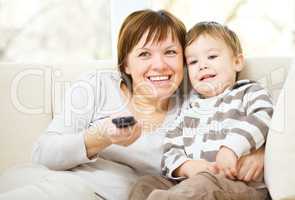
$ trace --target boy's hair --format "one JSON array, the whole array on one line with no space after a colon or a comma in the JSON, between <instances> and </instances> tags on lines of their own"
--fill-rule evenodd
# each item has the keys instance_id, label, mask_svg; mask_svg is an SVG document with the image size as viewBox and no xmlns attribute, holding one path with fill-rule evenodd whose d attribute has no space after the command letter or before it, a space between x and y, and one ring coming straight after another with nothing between
<instances>
[{"instance_id":1,"label":"boy's hair","mask_svg":"<svg viewBox=\"0 0 295 200\"><path fill-rule=\"evenodd\" d=\"M207 35L218 38L223 40L226 44L232 51L235 57L236 56L242 53L242 49L239 38L238 37L235 33L226 26L225 26L213 21L203 21L205 22L200 22L193 26L189 31L186 36L186 47L188 46L201 35Z\"/></svg>"}]
</instances>

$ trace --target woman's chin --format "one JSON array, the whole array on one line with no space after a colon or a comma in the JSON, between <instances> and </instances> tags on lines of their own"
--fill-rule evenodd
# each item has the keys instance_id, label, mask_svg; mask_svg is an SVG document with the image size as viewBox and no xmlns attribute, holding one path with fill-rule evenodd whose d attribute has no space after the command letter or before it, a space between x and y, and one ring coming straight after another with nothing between
<instances>
[{"instance_id":1,"label":"woman's chin","mask_svg":"<svg viewBox=\"0 0 295 200\"><path fill-rule=\"evenodd\" d=\"M174 91L170 91L172 90L168 88L166 89L162 89L158 88L160 89L156 89L155 93L152 95L154 99L160 100L164 100L168 99L172 96L173 92Z\"/></svg>"}]
</instances>

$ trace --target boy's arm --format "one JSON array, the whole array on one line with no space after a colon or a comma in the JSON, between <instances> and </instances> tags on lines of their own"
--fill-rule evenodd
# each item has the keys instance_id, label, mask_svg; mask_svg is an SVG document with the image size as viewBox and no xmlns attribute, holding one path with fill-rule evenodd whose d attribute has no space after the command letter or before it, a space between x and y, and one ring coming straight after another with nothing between
<instances>
[{"instance_id":1,"label":"boy's arm","mask_svg":"<svg viewBox=\"0 0 295 200\"><path fill-rule=\"evenodd\" d=\"M216 167L215 162L209 162L203 159L198 159L200 160L188 160L186 161L173 172L175 173L173 173L175 177L185 177L189 178L195 175L200 172L205 171L210 171L217 174L218 173L218 169Z\"/></svg>"},{"instance_id":2,"label":"boy's arm","mask_svg":"<svg viewBox=\"0 0 295 200\"><path fill-rule=\"evenodd\" d=\"M269 93L262 87L258 84L254 83L246 89L245 94L243 98L243 105L245 108L245 115L240 117L232 116L230 120L234 120L234 123L232 123L230 131L223 142L221 148L224 146L232 150L237 156L239 158L243 155L248 153L252 150L255 150L262 146L265 143L273 110L273 105Z\"/></svg>"}]
</instances>

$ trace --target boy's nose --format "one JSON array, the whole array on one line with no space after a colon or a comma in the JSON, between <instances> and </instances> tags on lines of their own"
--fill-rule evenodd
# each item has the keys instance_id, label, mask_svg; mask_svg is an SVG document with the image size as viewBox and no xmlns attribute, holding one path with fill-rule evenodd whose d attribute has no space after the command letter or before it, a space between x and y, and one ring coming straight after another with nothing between
<instances>
[{"instance_id":1,"label":"boy's nose","mask_svg":"<svg viewBox=\"0 0 295 200\"><path fill-rule=\"evenodd\" d=\"M205 64L201 64L199 68L201 70L199 71L206 69L208 69L208 66Z\"/></svg>"}]
</instances>

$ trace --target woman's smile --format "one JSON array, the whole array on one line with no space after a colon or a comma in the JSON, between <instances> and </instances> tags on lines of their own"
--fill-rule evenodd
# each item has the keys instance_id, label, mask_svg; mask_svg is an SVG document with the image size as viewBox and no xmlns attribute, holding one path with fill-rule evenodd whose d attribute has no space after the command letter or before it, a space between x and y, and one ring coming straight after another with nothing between
<instances>
[{"instance_id":1,"label":"woman's smile","mask_svg":"<svg viewBox=\"0 0 295 200\"><path fill-rule=\"evenodd\" d=\"M150 81L148 82L155 86L170 86L172 81L171 80L172 75L153 75L151 76L147 76L147 81Z\"/></svg>"}]
</instances>

